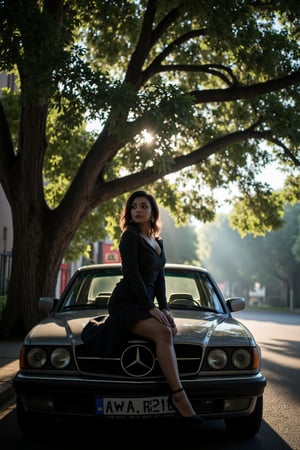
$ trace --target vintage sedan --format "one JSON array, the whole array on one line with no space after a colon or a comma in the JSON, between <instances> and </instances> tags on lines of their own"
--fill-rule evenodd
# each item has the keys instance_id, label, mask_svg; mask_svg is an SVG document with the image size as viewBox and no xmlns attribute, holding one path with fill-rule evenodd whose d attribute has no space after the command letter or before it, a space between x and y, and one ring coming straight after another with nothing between
<instances>
[{"instance_id":1,"label":"vintage sedan","mask_svg":"<svg viewBox=\"0 0 300 450\"><path fill-rule=\"evenodd\" d=\"M44 297L39 300L40 307L47 311L47 317L34 327L25 338L20 354L20 369L13 381L17 399L16 403L18 422L23 432L41 429L61 417L80 416L101 421L125 418L135 420L149 418L160 420L178 418L175 411L168 405L169 388L157 362L153 343L135 335L130 336L120 353L103 358L87 349L81 338L82 329L91 318L104 318L107 314L107 304L112 290L122 275L120 263L82 266L72 277L60 299ZM238 297L225 299L215 280L207 270L195 266L167 264L165 270L168 305L177 324L178 332L174 340L181 380L196 412L206 420L215 419L224 420L228 432L244 437L251 437L260 430L263 411L263 395L267 380L261 370L261 351L250 331L231 314L245 308L245 299Z\"/></svg>"}]
</instances>

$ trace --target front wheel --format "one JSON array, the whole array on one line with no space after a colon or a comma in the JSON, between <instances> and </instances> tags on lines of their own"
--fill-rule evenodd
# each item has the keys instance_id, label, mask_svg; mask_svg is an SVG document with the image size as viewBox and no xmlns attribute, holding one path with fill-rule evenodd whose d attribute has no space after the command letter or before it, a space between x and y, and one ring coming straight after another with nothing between
<instances>
[{"instance_id":1,"label":"front wheel","mask_svg":"<svg viewBox=\"0 0 300 450\"><path fill-rule=\"evenodd\" d=\"M263 409L263 397L261 396L257 398L255 409L250 415L244 417L236 418L224 419L227 432L234 436L239 437L250 438L254 436L259 430L261 426L262 421Z\"/></svg>"}]
</instances>

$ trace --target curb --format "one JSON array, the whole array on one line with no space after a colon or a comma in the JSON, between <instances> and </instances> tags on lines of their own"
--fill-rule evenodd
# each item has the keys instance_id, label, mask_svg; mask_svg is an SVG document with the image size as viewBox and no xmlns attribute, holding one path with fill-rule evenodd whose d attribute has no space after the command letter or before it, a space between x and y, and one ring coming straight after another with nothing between
<instances>
[{"instance_id":1,"label":"curb","mask_svg":"<svg viewBox=\"0 0 300 450\"><path fill-rule=\"evenodd\" d=\"M0 411L2 411L16 401L16 394L13 385L13 380L19 369L19 354L22 343L20 340L11 339L4 339L0 341Z\"/></svg>"},{"instance_id":2,"label":"curb","mask_svg":"<svg viewBox=\"0 0 300 450\"><path fill-rule=\"evenodd\" d=\"M15 402L16 398L16 395L13 386L12 381L1 381L0 384L0 410L3 410Z\"/></svg>"}]
</instances>

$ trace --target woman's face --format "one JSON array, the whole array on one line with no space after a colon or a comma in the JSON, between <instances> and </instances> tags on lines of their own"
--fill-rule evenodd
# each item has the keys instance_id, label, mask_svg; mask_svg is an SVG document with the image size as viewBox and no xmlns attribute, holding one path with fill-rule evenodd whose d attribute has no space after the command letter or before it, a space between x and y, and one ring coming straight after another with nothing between
<instances>
[{"instance_id":1,"label":"woman's face","mask_svg":"<svg viewBox=\"0 0 300 450\"><path fill-rule=\"evenodd\" d=\"M149 201L146 197L136 197L133 201L131 205L131 218L133 222L139 225L149 223L152 216L152 212L151 205Z\"/></svg>"}]
</instances>

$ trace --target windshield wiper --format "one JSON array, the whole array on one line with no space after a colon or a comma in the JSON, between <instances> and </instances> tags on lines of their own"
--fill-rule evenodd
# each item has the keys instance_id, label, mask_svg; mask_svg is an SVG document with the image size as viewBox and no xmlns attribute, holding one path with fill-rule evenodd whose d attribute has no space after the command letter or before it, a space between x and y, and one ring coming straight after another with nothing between
<instances>
[{"instance_id":1,"label":"windshield wiper","mask_svg":"<svg viewBox=\"0 0 300 450\"><path fill-rule=\"evenodd\" d=\"M107 308L107 305L105 304L101 305L97 303L87 303L83 304L77 304L67 305L63 307L64 312L65 311L67 310L84 309L103 309Z\"/></svg>"}]
</instances>

